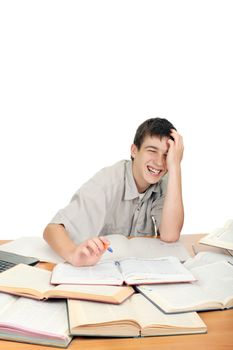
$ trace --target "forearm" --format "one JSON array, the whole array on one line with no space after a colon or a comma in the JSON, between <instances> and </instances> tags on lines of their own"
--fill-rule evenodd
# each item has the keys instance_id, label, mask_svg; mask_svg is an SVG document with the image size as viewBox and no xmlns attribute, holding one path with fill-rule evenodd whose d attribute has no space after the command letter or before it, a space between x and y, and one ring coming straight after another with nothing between
<instances>
[{"instance_id":1,"label":"forearm","mask_svg":"<svg viewBox=\"0 0 233 350\"><path fill-rule=\"evenodd\" d=\"M166 197L165 197L160 226L159 228L160 236L162 240L170 242L175 241L179 239L181 230L183 226L184 216L184 212L182 194L181 171L180 165L171 170L168 174L168 181Z\"/></svg>"},{"instance_id":2,"label":"forearm","mask_svg":"<svg viewBox=\"0 0 233 350\"><path fill-rule=\"evenodd\" d=\"M59 255L65 260L69 262L72 255L77 246L76 245L70 238L67 231L66 230L63 225L55 224L49 224L45 229L43 235L44 238L54 251Z\"/></svg>"},{"instance_id":3,"label":"forearm","mask_svg":"<svg viewBox=\"0 0 233 350\"><path fill-rule=\"evenodd\" d=\"M93 237L77 245L71 240L68 233L63 225L49 224L45 229L43 234L44 238L54 251L62 257L64 258L64 260L75 266L85 266L94 265L98 262L102 255L108 247L110 243L105 237Z\"/></svg>"}]
</instances>

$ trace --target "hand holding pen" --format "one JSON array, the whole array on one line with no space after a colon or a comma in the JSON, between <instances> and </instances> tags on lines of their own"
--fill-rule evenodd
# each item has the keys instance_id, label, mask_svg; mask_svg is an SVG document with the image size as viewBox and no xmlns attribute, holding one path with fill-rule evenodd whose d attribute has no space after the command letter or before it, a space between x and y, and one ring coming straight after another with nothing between
<instances>
[{"instance_id":1,"label":"hand holding pen","mask_svg":"<svg viewBox=\"0 0 233 350\"><path fill-rule=\"evenodd\" d=\"M100 238L102 241L105 249L112 253L113 253L113 251L111 247L110 248L110 243L108 242L107 244L107 242L102 240L101 237Z\"/></svg>"},{"instance_id":2,"label":"hand holding pen","mask_svg":"<svg viewBox=\"0 0 233 350\"><path fill-rule=\"evenodd\" d=\"M69 259L67 259L68 262L75 266L89 266L94 265L98 262L105 251L107 250L112 253L113 251L111 247L110 246L110 242L103 236L99 236L101 237L94 237L85 241L79 245L75 245L70 254Z\"/></svg>"}]
</instances>

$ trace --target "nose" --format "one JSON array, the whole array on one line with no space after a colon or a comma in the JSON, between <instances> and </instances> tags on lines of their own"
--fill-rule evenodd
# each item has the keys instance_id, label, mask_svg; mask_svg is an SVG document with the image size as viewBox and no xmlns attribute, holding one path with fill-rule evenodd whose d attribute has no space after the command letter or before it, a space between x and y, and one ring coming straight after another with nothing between
<instances>
[{"instance_id":1,"label":"nose","mask_svg":"<svg viewBox=\"0 0 233 350\"><path fill-rule=\"evenodd\" d=\"M155 163L158 165L156 166L163 167L164 163L164 158L162 154L157 154L157 156L155 160Z\"/></svg>"}]
</instances>

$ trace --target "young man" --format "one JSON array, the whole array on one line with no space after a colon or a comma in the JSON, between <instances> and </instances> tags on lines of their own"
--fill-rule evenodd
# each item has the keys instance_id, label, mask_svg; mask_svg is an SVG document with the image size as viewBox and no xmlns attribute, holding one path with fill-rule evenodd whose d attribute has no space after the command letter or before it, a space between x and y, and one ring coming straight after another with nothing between
<instances>
[{"instance_id":1,"label":"young man","mask_svg":"<svg viewBox=\"0 0 233 350\"><path fill-rule=\"evenodd\" d=\"M57 253L70 263L76 266L94 265L99 260L109 244L106 235L117 233L127 236L136 236L160 234L160 238L168 243L178 240L182 229L184 216L182 196L181 177L181 163L183 152L183 143L182 138L168 120L160 118L153 118L147 120L138 127L131 150L131 160L123 160L110 167L104 168L95 175L76 192L68 206L58 212L44 231L44 238Z\"/></svg>"}]
</instances>

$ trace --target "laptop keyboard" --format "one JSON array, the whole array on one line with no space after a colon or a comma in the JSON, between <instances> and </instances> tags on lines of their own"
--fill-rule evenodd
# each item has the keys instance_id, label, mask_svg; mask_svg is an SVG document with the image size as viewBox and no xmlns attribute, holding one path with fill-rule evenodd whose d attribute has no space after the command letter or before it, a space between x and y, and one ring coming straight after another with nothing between
<instances>
[{"instance_id":1,"label":"laptop keyboard","mask_svg":"<svg viewBox=\"0 0 233 350\"><path fill-rule=\"evenodd\" d=\"M2 260L0 260L0 272L2 272L16 265L15 263L9 262Z\"/></svg>"},{"instance_id":2,"label":"laptop keyboard","mask_svg":"<svg viewBox=\"0 0 233 350\"><path fill-rule=\"evenodd\" d=\"M0 273L20 263L26 264L29 265L34 265L40 261L37 258L24 256L19 254L17 254L10 252L0 250Z\"/></svg>"}]
</instances>

